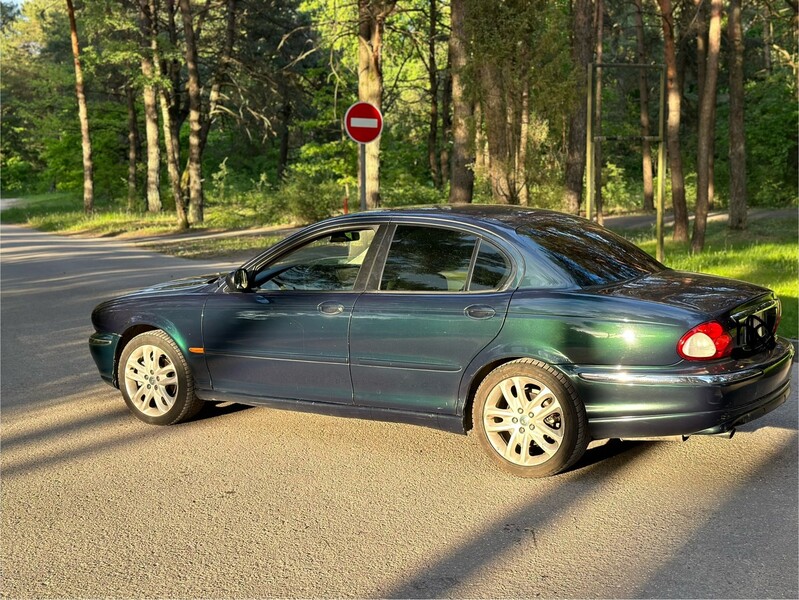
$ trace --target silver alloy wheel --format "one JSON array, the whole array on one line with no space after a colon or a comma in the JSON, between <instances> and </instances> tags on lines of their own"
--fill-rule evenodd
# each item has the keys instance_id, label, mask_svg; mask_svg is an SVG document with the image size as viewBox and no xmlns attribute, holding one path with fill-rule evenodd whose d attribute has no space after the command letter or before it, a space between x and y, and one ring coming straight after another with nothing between
<instances>
[{"instance_id":1,"label":"silver alloy wheel","mask_svg":"<svg viewBox=\"0 0 799 600\"><path fill-rule=\"evenodd\" d=\"M165 415L174 405L178 395L178 378L176 369L169 357L162 349L154 345L145 344L135 349L129 357L125 365L124 377L126 390L134 407L144 415L154 417Z\"/></svg>"},{"instance_id":2,"label":"silver alloy wheel","mask_svg":"<svg viewBox=\"0 0 799 600\"><path fill-rule=\"evenodd\" d=\"M492 388L488 395L483 412L483 424L489 443L502 457L514 464L521 466L533 466L543 464L558 452L562 442L565 429L564 414L557 396L545 385L536 379L525 376L517 376L504 379Z\"/></svg>"}]
</instances>

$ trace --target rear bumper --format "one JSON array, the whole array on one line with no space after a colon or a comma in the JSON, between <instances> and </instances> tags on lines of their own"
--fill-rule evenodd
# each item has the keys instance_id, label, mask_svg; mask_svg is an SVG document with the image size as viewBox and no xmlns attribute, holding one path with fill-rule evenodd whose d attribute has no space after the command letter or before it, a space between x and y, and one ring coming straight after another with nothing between
<instances>
[{"instance_id":1,"label":"rear bumper","mask_svg":"<svg viewBox=\"0 0 799 600\"><path fill-rule=\"evenodd\" d=\"M115 365L116 350L120 339L119 335L111 333L95 333L89 339L89 346L90 352L96 364L102 379L111 385L116 386Z\"/></svg>"},{"instance_id":2,"label":"rear bumper","mask_svg":"<svg viewBox=\"0 0 799 600\"><path fill-rule=\"evenodd\" d=\"M778 339L776 347L769 352L750 359L730 360L708 365L690 365L657 369L643 368L573 367L567 371L585 405L591 434L595 439L697 435L723 433L766 414L786 401L790 390L790 371L794 348L787 340Z\"/></svg>"}]
</instances>

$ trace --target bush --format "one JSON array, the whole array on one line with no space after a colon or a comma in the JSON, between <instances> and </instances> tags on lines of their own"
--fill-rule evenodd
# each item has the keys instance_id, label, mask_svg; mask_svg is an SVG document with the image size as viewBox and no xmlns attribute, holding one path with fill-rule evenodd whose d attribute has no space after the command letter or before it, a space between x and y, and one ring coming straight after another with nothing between
<instances>
[{"instance_id":1,"label":"bush","mask_svg":"<svg viewBox=\"0 0 799 600\"><path fill-rule=\"evenodd\" d=\"M406 174L398 176L392 181L381 187L381 197L384 207L395 207L421 205L438 204L446 201L445 191L438 190L430 184L421 184L412 176Z\"/></svg>"},{"instance_id":2,"label":"bush","mask_svg":"<svg viewBox=\"0 0 799 600\"><path fill-rule=\"evenodd\" d=\"M1 185L2 191L4 195L11 193L21 193L26 191L35 187L38 175L34 166L29 162L17 156L10 156L7 160L3 160L0 167Z\"/></svg>"},{"instance_id":3,"label":"bush","mask_svg":"<svg viewBox=\"0 0 799 600\"><path fill-rule=\"evenodd\" d=\"M312 223L329 217L341 211L343 207L344 189L340 184L331 180L315 182L301 175L295 174L290 174L279 191L280 200L294 218L301 223Z\"/></svg>"}]
</instances>

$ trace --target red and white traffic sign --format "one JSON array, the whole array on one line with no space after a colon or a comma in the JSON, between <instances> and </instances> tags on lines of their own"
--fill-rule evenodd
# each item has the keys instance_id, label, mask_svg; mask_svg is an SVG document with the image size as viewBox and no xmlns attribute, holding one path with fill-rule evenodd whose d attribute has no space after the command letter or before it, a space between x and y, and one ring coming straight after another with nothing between
<instances>
[{"instance_id":1,"label":"red and white traffic sign","mask_svg":"<svg viewBox=\"0 0 799 600\"><path fill-rule=\"evenodd\" d=\"M383 119L379 109L367 102L357 102L349 107L344 118L346 132L352 140L360 144L366 144L376 139L381 134L383 123Z\"/></svg>"}]
</instances>

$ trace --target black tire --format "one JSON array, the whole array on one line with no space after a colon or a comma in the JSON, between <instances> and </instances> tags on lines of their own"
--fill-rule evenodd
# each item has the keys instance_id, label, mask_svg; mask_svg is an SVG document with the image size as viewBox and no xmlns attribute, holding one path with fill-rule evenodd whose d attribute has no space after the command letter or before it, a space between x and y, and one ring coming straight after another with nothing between
<instances>
[{"instance_id":1,"label":"black tire","mask_svg":"<svg viewBox=\"0 0 799 600\"><path fill-rule=\"evenodd\" d=\"M489 373L477 390L472 411L474 430L481 446L493 461L505 471L519 477L533 478L550 476L569 468L584 454L589 441L587 419L584 407L571 384L563 374L544 363L531 359L521 359L501 365Z\"/></svg>"},{"instance_id":2,"label":"black tire","mask_svg":"<svg viewBox=\"0 0 799 600\"><path fill-rule=\"evenodd\" d=\"M193 379L184 356L174 341L163 330L154 330L136 336L126 345L121 354L118 366L118 378L120 390L129 409L136 417L147 423L157 425L172 425L189 419L196 415L204 404L195 396Z\"/></svg>"}]
</instances>

